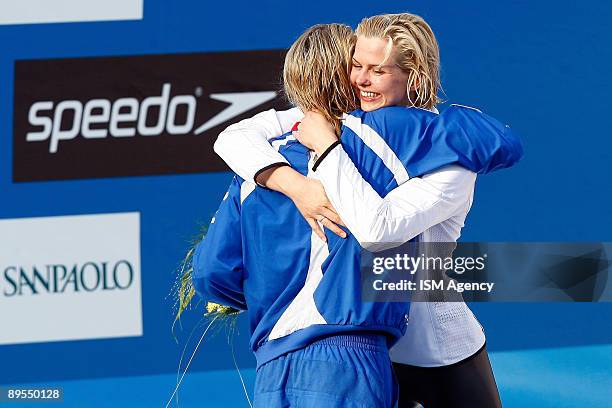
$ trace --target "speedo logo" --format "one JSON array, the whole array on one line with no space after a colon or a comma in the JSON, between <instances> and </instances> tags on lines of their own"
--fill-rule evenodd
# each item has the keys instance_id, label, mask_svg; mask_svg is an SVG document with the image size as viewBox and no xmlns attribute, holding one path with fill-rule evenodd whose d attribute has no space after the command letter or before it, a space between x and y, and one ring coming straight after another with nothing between
<instances>
[{"instance_id":1,"label":"speedo logo","mask_svg":"<svg viewBox=\"0 0 612 408\"><path fill-rule=\"evenodd\" d=\"M158 136L165 133L172 135L184 135L191 134L198 135L243 113L275 98L277 93L273 91L255 92L220 93L209 94L209 98L230 104L226 108L202 124L195 127L195 120L198 107L198 97L202 96L202 88L196 88L195 95L179 95L171 96L171 83L164 83L161 90L161 95L146 96L140 103L136 98L128 97L119 98L113 101L106 99L92 99L83 104L77 100L65 100L55 104L51 101L37 101L30 106L28 114L28 123L38 129L26 133L26 142L36 142L49 141L49 153L56 153L61 142L81 137L85 139L124 138L139 136ZM177 115L179 108L184 114Z\"/></svg>"}]
</instances>

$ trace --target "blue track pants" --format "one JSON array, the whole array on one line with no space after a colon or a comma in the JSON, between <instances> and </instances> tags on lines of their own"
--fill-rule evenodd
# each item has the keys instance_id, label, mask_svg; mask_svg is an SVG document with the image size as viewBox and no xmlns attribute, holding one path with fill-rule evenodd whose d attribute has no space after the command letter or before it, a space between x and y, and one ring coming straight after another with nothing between
<instances>
[{"instance_id":1,"label":"blue track pants","mask_svg":"<svg viewBox=\"0 0 612 408\"><path fill-rule=\"evenodd\" d=\"M392 369L384 334L362 334L334 335L318 340L306 347L289 353L264 364L257 370L254 398L254 408L279 408L283 407L318 408L390 408L395 406L398 395L398 388Z\"/></svg>"}]
</instances>

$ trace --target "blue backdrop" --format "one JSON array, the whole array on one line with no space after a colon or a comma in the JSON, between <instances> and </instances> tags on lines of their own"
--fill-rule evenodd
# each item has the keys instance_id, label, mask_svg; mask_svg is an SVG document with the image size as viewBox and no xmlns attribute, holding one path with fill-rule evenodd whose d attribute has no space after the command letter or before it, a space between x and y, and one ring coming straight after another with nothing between
<instances>
[{"instance_id":1,"label":"blue backdrop","mask_svg":"<svg viewBox=\"0 0 612 408\"><path fill-rule=\"evenodd\" d=\"M171 372L175 370L188 333L199 318L195 312L185 318L178 346L170 334L172 301L167 297L177 267L191 238L210 220L231 178L227 173L23 183L12 183L13 66L15 60L88 56L105 56L286 48L306 27L319 22L344 22L354 26L364 16L387 12L409 11L423 16L435 30L441 47L443 84L448 101L476 106L512 125L523 138L526 155L516 168L478 179L475 201L462 236L463 241L612 241L612 184L610 180L612 140L606 127L608 102L612 84L608 77L612 51L608 17L612 12L612 4L603 1L489 2L478 0L457 2L395 1L376 2L356 0L348 8L318 0L307 2L240 1L222 2L145 0L143 21L0 26L0 218L139 211L141 215L141 245L144 336L138 338L63 342L0 347L1 374L0 383L7 383ZM474 312L486 328L490 350L612 343L611 304L474 304ZM219 335L206 342L192 369L201 370L233 366L224 335ZM242 319L236 348L240 365L253 366L255 362L246 350L247 328Z\"/></svg>"}]
</instances>

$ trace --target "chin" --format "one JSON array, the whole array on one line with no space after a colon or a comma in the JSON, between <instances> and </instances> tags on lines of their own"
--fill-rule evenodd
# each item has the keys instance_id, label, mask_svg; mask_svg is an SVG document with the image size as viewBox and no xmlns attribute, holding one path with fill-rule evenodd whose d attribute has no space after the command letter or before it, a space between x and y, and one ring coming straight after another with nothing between
<instances>
[{"instance_id":1,"label":"chin","mask_svg":"<svg viewBox=\"0 0 612 408\"><path fill-rule=\"evenodd\" d=\"M384 105L380 102L367 102L361 101L361 109L366 112L372 111L378 109Z\"/></svg>"}]
</instances>

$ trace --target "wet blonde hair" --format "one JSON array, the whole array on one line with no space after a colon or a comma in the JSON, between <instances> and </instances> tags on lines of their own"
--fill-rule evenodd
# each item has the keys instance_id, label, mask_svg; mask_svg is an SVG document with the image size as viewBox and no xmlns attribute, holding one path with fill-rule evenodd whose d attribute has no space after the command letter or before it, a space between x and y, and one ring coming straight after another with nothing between
<instances>
[{"instance_id":1,"label":"wet blonde hair","mask_svg":"<svg viewBox=\"0 0 612 408\"><path fill-rule=\"evenodd\" d=\"M379 38L389 40L384 62L395 52L395 64L408 74L407 94L412 106L431 109L441 102L438 96L438 91L442 91L440 80L440 60L438 43L430 26L419 16L407 13L387 14L364 18L359 24L356 30L356 35L371 38Z\"/></svg>"},{"instance_id":2,"label":"wet blonde hair","mask_svg":"<svg viewBox=\"0 0 612 408\"><path fill-rule=\"evenodd\" d=\"M352 111L357 108L357 99L350 82L351 57L354 49L355 39L354 33L349 26L341 24L318 24L305 31L293 44L286 55L283 73L284 90L288 100L303 111L315 110L323 114L329 122L335 126L337 134L340 130L340 120L343 113Z\"/></svg>"}]
</instances>

